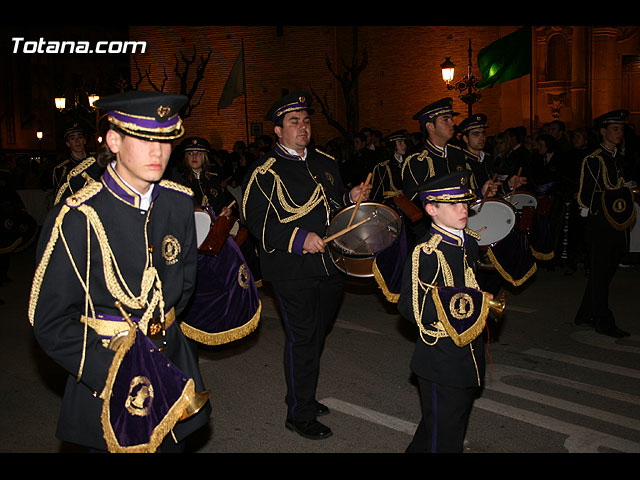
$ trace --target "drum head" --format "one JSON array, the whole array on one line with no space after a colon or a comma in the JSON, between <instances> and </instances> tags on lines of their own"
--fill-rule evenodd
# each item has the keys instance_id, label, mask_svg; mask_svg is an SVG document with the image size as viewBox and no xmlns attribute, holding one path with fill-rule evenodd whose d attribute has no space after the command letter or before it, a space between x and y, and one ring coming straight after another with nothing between
<instances>
[{"instance_id":1,"label":"drum head","mask_svg":"<svg viewBox=\"0 0 640 480\"><path fill-rule=\"evenodd\" d=\"M329 245L335 252L349 257L358 258L372 257L392 244L401 233L401 218L394 210L384 205L375 203L361 203L351 223L355 224L369 217L368 221L362 225L331 241ZM332 235L348 227L355 205L346 208L339 212L332 220L326 236Z\"/></svg>"},{"instance_id":2,"label":"drum head","mask_svg":"<svg viewBox=\"0 0 640 480\"><path fill-rule=\"evenodd\" d=\"M537 199L533 196L529 194L525 193L516 193L512 196L507 197L512 205L513 205L515 209L521 211L525 207L537 207Z\"/></svg>"},{"instance_id":3,"label":"drum head","mask_svg":"<svg viewBox=\"0 0 640 480\"><path fill-rule=\"evenodd\" d=\"M506 202L496 199L487 199L480 209L480 202L469 207L469 215L467 223L467 228L476 231L480 237L478 244L482 246L494 245L505 237L515 228L516 216L513 206Z\"/></svg>"},{"instance_id":4,"label":"drum head","mask_svg":"<svg viewBox=\"0 0 640 480\"><path fill-rule=\"evenodd\" d=\"M206 238L209 233L210 229L212 225L212 219L209 214L205 211L194 211L195 221L195 226L196 232L197 246L200 247Z\"/></svg>"}]
</instances>

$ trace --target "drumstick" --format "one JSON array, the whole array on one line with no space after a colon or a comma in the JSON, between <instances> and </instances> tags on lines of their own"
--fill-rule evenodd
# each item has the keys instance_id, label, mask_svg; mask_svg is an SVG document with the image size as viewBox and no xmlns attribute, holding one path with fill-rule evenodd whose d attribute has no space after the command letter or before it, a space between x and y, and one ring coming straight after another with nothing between
<instances>
[{"instance_id":1,"label":"drumstick","mask_svg":"<svg viewBox=\"0 0 640 480\"><path fill-rule=\"evenodd\" d=\"M364 186L361 190L357 202L347 226L350 226L361 203L364 192L364 187L366 187L369 183L371 179L372 173L370 172L367 177Z\"/></svg>"},{"instance_id":2,"label":"drumstick","mask_svg":"<svg viewBox=\"0 0 640 480\"><path fill-rule=\"evenodd\" d=\"M482 231L488 227L486 226L484 226L479 229L474 231L477 233L481 232Z\"/></svg>"},{"instance_id":3,"label":"drumstick","mask_svg":"<svg viewBox=\"0 0 640 480\"><path fill-rule=\"evenodd\" d=\"M511 204L511 201L514 195L516 190L516 185L514 180L514 186L510 196L509 201ZM522 170L522 167L520 167L516 176L518 178L519 178Z\"/></svg>"},{"instance_id":4,"label":"drumstick","mask_svg":"<svg viewBox=\"0 0 640 480\"><path fill-rule=\"evenodd\" d=\"M480 211L488 196L484 196L478 208L478 211ZM497 173L494 173L492 180L492 183L496 181L497 177Z\"/></svg>"},{"instance_id":5,"label":"drumstick","mask_svg":"<svg viewBox=\"0 0 640 480\"><path fill-rule=\"evenodd\" d=\"M323 242L326 244L335 239L341 236L358 227L368 221L373 217L370 216L360 221L355 224L351 225L336 233L330 236L323 239Z\"/></svg>"},{"instance_id":6,"label":"drumstick","mask_svg":"<svg viewBox=\"0 0 640 480\"><path fill-rule=\"evenodd\" d=\"M349 226L338 232L329 236L330 237L323 238L323 243L326 244L335 239L339 237L360 226L373 218L370 216L350 226ZM308 253L305 249L304 254Z\"/></svg>"}]
</instances>

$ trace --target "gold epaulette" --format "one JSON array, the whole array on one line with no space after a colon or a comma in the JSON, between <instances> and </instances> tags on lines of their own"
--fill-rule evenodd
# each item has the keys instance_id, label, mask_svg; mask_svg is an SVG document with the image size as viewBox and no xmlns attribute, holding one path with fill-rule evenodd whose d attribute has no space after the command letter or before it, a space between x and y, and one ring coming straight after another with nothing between
<instances>
[{"instance_id":1,"label":"gold epaulette","mask_svg":"<svg viewBox=\"0 0 640 480\"><path fill-rule=\"evenodd\" d=\"M374 169L376 168L385 166L389 164L389 160L388 159L383 161L375 165Z\"/></svg>"},{"instance_id":2,"label":"gold epaulette","mask_svg":"<svg viewBox=\"0 0 640 480\"><path fill-rule=\"evenodd\" d=\"M470 236L478 240L479 239L481 238L481 235L480 235L475 231L471 229L467 228L465 228L464 231Z\"/></svg>"},{"instance_id":3,"label":"gold epaulette","mask_svg":"<svg viewBox=\"0 0 640 480\"><path fill-rule=\"evenodd\" d=\"M406 163L414 158L418 159L419 161L424 160L424 158L428 157L429 153L426 149L414 153L410 155L406 158L404 163L406 164Z\"/></svg>"},{"instance_id":4,"label":"gold epaulette","mask_svg":"<svg viewBox=\"0 0 640 480\"><path fill-rule=\"evenodd\" d=\"M417 245L415 248L421 250L427 254L431 254L437 247L442 240L442 236L438 234L433 234L427 241Z\"/></svg>"},{"instance_id":5,"label":"gold epaulette","mask_svg":"<svg viewBox=\"0 0 640 480\"><path fill-rule=\"evenodd\" d=\"M55 166L56 169L61 167L65 165L71 161L69 159L65 159L65 160L61 162Z\"/></svg>"},{"instance_id":6,"label":"gold epaulette","mask_svg":"<svg viewBox=\"0 0 640 480\"><path fill-rule=\"evenodd\" d=\"M74 177L80 174L95 162L97 161L94 157L90 156L85 159L79 164L75 167L69 171L68 178Z\"/></svg>"},{"instance_id":7,"label":"gold epaulette","mask_svg":"<svg viewBox=\"0 0 640 480\"><path fill-rule=\"evenodd\" d=\"M193 191L191 188L170 180L163 179L159 182L159 186L185 194L193 198Z\"/></svg>"},{"instance_id":8,"label":"gold epaulette","mask_svg":"<svg viewBox=\"0 0 640 480\"><path fill-rule=\"evenodd\" d=\"M66 205L70 207L75 208L84 203L102 190L103 186L101 182L90 179L88 183L77 192L70 196L65 200Z\"/></svg>"},{"instance_id":9,"label":"gold epaulette","mask_svg":"<svg viewBox=\"0 0 640 480\"><path fill-rule=\"evenodd\" d=\"M335 157L323 151L316 148L315 151L335 161Z\"/></svg>"},{"instance_id":10,"label":"gold epaulette","mask_svg":"<svg viewBox=\"0 0 640 480\"><path fill-rule=\"evenodd\" d=\"M246 209L247 199L252 185L255 180L257 175L259 174L263 175L267 173L276 160L274 157L269 157L260 165L256 166L251 175L244 192L242 204L242 211L244 218L246 218L246 214L245 207ZM272 173L275 178L275 172L272 171Z\"/></svg>"}]
</instances>

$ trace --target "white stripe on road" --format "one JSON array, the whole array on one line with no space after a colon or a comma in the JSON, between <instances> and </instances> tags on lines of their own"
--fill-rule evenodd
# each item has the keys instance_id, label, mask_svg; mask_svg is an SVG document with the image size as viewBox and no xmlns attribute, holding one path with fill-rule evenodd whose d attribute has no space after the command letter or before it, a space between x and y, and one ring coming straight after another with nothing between
<instances>
[{"instance_id":1,"label":"white stripe on road","mask_svg":"<svg viewBox=\"0 0 640 480\"><path fill-rule=\"evenodd\" d=\"M618 343L618 339L596 333L592 330L584 330L572 334L571 337L578 342L592 346L605 349L628 353L640 354L640 348L628 345L622 345ZM637 335L633 335L624 340L640 341L640 339Z\"/></svg>"},{"instance_id":2,"label":"white stripe on road","mask_svg":"<svg viewBox=\"0 0 640 480\"><path fill-rule=\"evenodd\" d=\"M417 424L394 417L372 410L352 404L333 398L327 398L320 401L331 409L380 425L402 432L413 435L417 426Z\"/></svg>"},{"instance_id":3,"label":"white stripe on road","mask_svg":"<svg viewBox=\"0 0 640 480\"><path fill-rule=\"evenodd\" d=\"M565 446L570 453L599 453L599 446L622 452L633 453L640 453L640 444L594 430L565 422L550 417L513 407L484 398L479 398L474 403L474 408L480 408L504 416L566 435Z\"/></svg>"},{"instance_id":4,"label":"white stripe on road","mask_svg":"<svg viewBox=\"0 0 640 480\"><path fill-rule=\"evenodd\" d=\"M582 367L628 377L637 379L640 378L640 370L626 368L582 358L534 348L525 351L524 354L532 355L548 359L562 362Z\"/></svg>"},{"instance_id":5,"label":"white stripe on road","mask_svg":"<svg viewBox=\"0 0 640 480\"><path fill-rule=\"evenodd\" d=\"M542 373L505 365L494 365L491 371L486 377L486 390L496 391L538 403L544 405L574 413L608 423L640 431L640 420L609 412L596 408L550 396L527 389L510 385L505 382L505 377L513 376L522 377L534 380L542 380L546 382L564 386L576 390L586 392L605 398L613 399L620 402L625 402L631 405L640 406L640 397L626 394L587 384Z\"/></svg>"}]
</instances>

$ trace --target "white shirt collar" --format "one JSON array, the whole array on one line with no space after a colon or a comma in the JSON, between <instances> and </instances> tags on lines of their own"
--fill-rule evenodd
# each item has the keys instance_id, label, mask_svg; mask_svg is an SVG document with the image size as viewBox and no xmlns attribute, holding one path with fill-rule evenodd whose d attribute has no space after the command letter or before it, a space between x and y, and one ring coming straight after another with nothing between
<instances>
[{"instance_id":1,"label":"white shirt collar","mask_svg":"<svg viewBox=\"0 0 640 480\"><path fill-rule=\"evenodd\" d=\"M304 149L304 151L303 155L299 155L298 152L281 144L282 148L292 155L297 156L299 156L302 160L306 160L307 152L307 148Z\"/></svg>"},{"instance_id":2,"label":"white shirt collar","mask_svg":"<svg viewBox=\"0 0 640 480\"><path fill-rule=\"evenodd\" d=\"M152 193L156 185L153 182L147 192L143 194L138 191L124 180L119 174L118 176L123 183L134 192L140 196L140 209L145 211L149 209L151 203ZM117 161L113 161L111 165L115 173L117 174L116 165Z\"/></svg>"}]
</instances>

